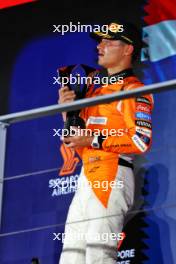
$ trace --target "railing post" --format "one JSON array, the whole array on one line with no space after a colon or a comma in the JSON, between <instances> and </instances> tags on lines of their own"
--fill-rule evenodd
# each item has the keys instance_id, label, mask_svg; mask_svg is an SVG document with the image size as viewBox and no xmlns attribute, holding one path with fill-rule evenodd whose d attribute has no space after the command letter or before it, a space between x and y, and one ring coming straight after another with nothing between
<instances>
[{"instance_id":1,"label":"railing post","mask_svg":"<svg viewBox=\"0 0 176 264\"><path fill-rule=\"evenodd\" d=\"M5 161L6 145L6 138L7 128L8 124L0 122L0 227L1 229L2 221L2 214L3 198L3 184L4 180L5 166Z\"/></svg>"}]
</instances>

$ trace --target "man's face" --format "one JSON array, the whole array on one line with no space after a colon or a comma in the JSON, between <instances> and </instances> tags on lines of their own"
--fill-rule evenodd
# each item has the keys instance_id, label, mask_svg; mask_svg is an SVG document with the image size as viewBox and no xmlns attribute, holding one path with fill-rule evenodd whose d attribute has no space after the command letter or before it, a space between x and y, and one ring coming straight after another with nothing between
<instances>
[{"instance_id":1,"label":"man's face","mask_svg":"<svg viewBox=\"0 0 176 264\"><path fill-rule=\"evenodd\" d=\"M129 45L119 40L116 40L102 39L100 43L97 45L98 53L98 64L106 68L111 68L115 67L124 59L126 52L127 46L129 46Z\"/></svg>"}]
</instances>

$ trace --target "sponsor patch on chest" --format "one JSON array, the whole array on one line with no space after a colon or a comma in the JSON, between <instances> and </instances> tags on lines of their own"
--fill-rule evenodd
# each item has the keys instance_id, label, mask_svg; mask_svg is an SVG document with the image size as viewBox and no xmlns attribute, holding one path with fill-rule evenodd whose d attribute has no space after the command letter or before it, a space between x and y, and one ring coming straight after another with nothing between
<instances>
[{"instance_id":1,"label":"sponsor patch on chest","mask_svg":"<svg viewBox=\"0 0 176 264\"><path fill-rule=\"evenodd\" d=\"M106 125L107 123L108 118L106 117L98 117L90 116L87 121L86 125L93 124L102 125Z\"/></svg>"}]
</instances>

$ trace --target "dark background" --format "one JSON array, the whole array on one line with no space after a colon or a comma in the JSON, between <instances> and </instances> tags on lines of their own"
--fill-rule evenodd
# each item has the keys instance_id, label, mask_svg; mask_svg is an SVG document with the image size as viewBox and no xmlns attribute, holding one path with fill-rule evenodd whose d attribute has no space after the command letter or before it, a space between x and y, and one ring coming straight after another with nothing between
<instances>
[{"instance_id":1,"label":"dark background","mask_svg":"<svg viewBox=\"0 0 176 264\"><path fill-rule=\"evenodd\" d=\"M80 1L76 0L72 1L46 1L44 0L36 2L8 8L0 11L0 115L8 113L8 98L10 86L12 67L19 50L23 48L28 41L45 35L52 34L54 24L58 25L61 24L67 24L71 21L74 23L80 22L82 24L91 24L106 23L117 18L122 18L135 24L140 29L144 24L141 19L145 14L143 10L143 5L147 2L140 0L120 0L116 1L109 0L105 2L101 1Z\"/></svg>"}]
</instances>

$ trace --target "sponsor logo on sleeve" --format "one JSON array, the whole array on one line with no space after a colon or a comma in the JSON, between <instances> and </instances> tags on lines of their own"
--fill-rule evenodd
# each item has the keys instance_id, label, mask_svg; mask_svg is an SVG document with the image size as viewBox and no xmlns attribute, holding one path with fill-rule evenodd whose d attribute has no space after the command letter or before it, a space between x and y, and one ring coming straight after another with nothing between
<instances>
[{"instance_id":1,"label":"sponsor logo on sleeve","mask_svg":"<svg viewBox=\"0 0 176 264\"><path fill-rule=\"evenodd\" d=\"M144 128L136 126L136 132L140 133L146 136L151 137L151 132L152 134L151 130Z\"/></svg>"},{"instance_id":2,"label":"sponsor logo on sleeve","mask_svg":"<svg viewBox=\"0 0 176 264\"><path fill-rule=\"evenodd\" d=\"M141 112L137 112L136 114L136 118L137 118L149 121L151 120L151 115L150 115L146 113Z\"/></svg>"},{"instance_id":3,"label":"sponsor logo on sleeve","mask_svg":"<svg viewBox=\"0 0 176 264\"><path fill-rule=\"evenodd\" d=\"M135 123L137 126L141 127L145 127L151 129L152 127L151 123L144 121L140 120L136 120Z\"/></svg>"},{"instance_id":4,"label":"sponsor logo on sleeve","mask_svg":"<svg viewBox=\"0 0 176 264\"><path fill-rule=\"evenodd\" d=\"M144 97L137 97L136 100L136 102L143 103L150 105L151 105L151 104L150 100Z\"/></svg>"},{"instance_id":5,"label":"sponsor logo on sleeve","mask_svg":"<svg viewBox=\"0 0 176 264\"><path fill-rule=\"evenodd\" d=\"M136 110L139 112L144 112L150 114L151 114L151 107L148 105L141 103L137 103L136 106Z\"/></svg>"},{"instance_id":6,"label":"sponsor logo on sleeve","mask_svg":"<svg viewBox=\"0 0 176 264\"><path fill-rule=\"evenodd\" d=\"M135 134L132 138L132 139L134 143L140 151L145 152L147 149L147 147L143 141L136 135Z\"/></svg>"},{"instance_id":7,"label":"sponsor logo on sleeve","mask_svg":"<svg viewBox=\"0 0 176 264\"><path fill-rule=\"evenodd\" d=\"M136 132L136 135L147 145L151 144L150 143L150 138L146 136L141 134L141 133Z\"/></svg>"}]
</instances>

